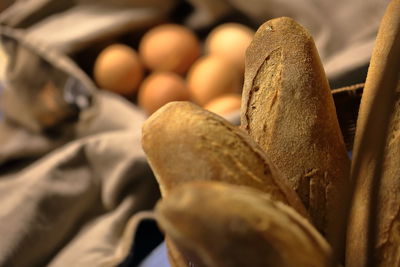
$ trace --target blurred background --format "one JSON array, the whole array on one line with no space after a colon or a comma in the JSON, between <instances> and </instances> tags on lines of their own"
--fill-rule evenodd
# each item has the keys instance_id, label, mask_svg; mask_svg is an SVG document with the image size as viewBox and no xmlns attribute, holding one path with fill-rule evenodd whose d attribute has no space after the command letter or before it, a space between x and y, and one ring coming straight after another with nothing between
<instances>
[{"instance_id":1,"label":"blurred background","mask_svg":"<svg viewBox=\"0 0 400 267\"><path fill-rule=\"evenodd\" d=\"M255 0L245 1L228 0L148 1L21 1L2 14L2 23L22 32L34 50L44 46L72 59L99 88L108 90L123 96L142 108L149 115L166 102L174 100L189 100L216 111L220 109L227 109L226 114L238 108L241 85L244 69L244 52L257 28L266 20L281 16L290 16L305 27L313 36L332 88L337 88L363 82L379 21L385 7L388 1L365 0L341 1L330 2L326 0L312 1L308 0L294 1ZM10 5L14 1L2 1L0 11ZM4 58L0 65L4 70L5 64ZM39 51L33 51L38 56Z\"/></svg>"}]
</instances>

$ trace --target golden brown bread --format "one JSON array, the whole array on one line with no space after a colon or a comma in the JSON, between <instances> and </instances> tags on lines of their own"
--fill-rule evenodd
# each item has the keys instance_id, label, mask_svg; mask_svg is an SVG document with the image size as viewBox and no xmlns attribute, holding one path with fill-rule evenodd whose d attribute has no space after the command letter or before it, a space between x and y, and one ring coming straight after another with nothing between
<instances>
[{"instance_id":1,"label":"golden brown bread","mask_svg":"<svg viewBox=\"0 0 400 267\"><path fill-rule=\"evenodd\" d=\"M358 181L355 188L353 204L348 229L346 259L346 266L352 267L365 266L368 262L369 266L400 266L400 136L400 4L400 0L393 0L389 5L381 22L375 44L361 101L354 146L354 155L352 165L352 179ZM371 224L376 234L376 240L371 234L368 228L371 219L376 220L376 224ZM369 215L372 204L377 204L375 212ZM367 246L371 242L371 247Z\"/></svg>"},{"instance_id":2,"label":"golden brown bread","mask_svg":"<svg viewBox=\"0 0 400 267\"><path fill-rule=\"evenodd\" d=\"M158 181L162 195L166 196L171 189L180 184L195 180L212 180L253 187L270 194L272 198L294 207L300 214L307 217L304 207L295 192L279 179L279 175L269 163L263 151L241 130L217 115L188 102L171 102L154 113L143 125L142 138L142 146L147 156L148 161Z\"/></svg>"},{"instance_id":3,"label":"golden brown bread","mask_svg":"<svg viewBox=\"0 0 400 267\"><path fill-rule=\"evenodd\" d=\"M245 81L243 90L242 105L241 127L265 150L268 157L285 179L298 194L306 207L313 221L319 230L325 234L331 242L338 235L336 226L343 202L343 196L347 187L350 163L336 116L335 108L329 86L312 37L305 29L290 18L283 17L268 21L259 28L246 53Z\"/></svg>"},{"instance_id":4,"label":"golden brown bread","mask_svg":"<svg viewBox=\"0 0 400 267\"><path fill-rule=\"evenodd\" d=\"M396 108L391 121L385 156L383 171L381 181L380 194L378 200L378 213L374 217L378 219L378 239L376 245L376 253L377 261L381 264L378 266L400 266L400 193L400 180L400 137L399 133L400 127L400 92L398 92ZM353 236L355 239L354 235L360 236L360 228L356 229L353 229ZM362 207L358 206L356 213L365 212ZM355 265L351 265L349 262L349 266L357 266ZM362 218L361 215L358 219Z\"/></svg>"},{"instance_id":5,"label":"golden brown bread","mask_svg":"<svg viewBox=\"0 0 400 267\"><path fill-rule=\"evenodd\" d=\"M191 267L188 261L178 249L174 243L168 235L165 235L165 243L167 248L167 252L168 260L169 264L173 267Z\"/></svg>"},{"instance_id":6,"label":"golden brown bread","mask_svg":"<svg viewBox=\"0 0 400 267\"><path fill-rule=\"evenodd\" d=\"M156 205L156 217L160 226L171 239L187 261L187 266L228 267L237 267L250 266L255 267L274 266L278 267L295 266L320 267L327 266L331 252L327 243L310 223L291 208L279 202L272 201L268 194L252 188L211 181L198 181L184 184L175 188L161 201Z\"/></svg>"}]
</instances>

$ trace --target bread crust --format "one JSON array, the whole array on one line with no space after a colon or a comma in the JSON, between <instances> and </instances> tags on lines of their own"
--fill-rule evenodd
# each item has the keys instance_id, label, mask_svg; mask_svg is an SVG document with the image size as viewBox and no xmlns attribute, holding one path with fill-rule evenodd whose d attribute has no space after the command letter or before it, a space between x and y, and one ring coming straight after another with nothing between
<instances>
[{"instance_id":1,"label":"bread crust","mask_svg":"<svg viewBox=\"0 0 400 267\"><path fill-rule=\"evenodd\" d=\"M269 162L265 154L255 142L244 132L221 117L194 104L187 102L171 102L160 109L149 118L143 125L142 138L142 146L147 156L148 161L160 186L162 196L167 196L169 191L178 185L189 181L200 180L206 180L221 181L234 184L249 186L270 194L273 199L284 203L295 208L303 216L308 217L304 207L297 195L283 180L279 179L280 175Z\"/></svg>"},{"instance_id":2,"label":"bread crust","mask_svg":"<svg viewBox=\"0 0 400 267\"><path fill-rule=\"evenodd\" d=\"M241 126L265 151L272 164L276 167L283 177L299 195L317 228L331 241L337 237L337 221L340 216L345 192L347 188L350 163L337 119L335 107L326 76L313 40L309 33L292 19L285 17L269 20L261 26L256 33L253 41L247 50L246 57L245 79L243 91L242 104Z\"/></svg>"},{"instance_id":3,"label":"bread crust","mask_svg":"<svg viewBox=\"0 0 400 267\"><path fill-rule=\"evenodd\" d=\"M186 258L195 266L220 267L235 267L250 266L254 267L273 266L298 266L319 267L328 266L331 249L325 240L311 224L291 208L284 204L271 200L268 194L252 188L211 181L197 181L184 184L176 188L156 206L156 217L160 226L169 236Z\"/></svg>"},{"instance_id":4,"label":"bread crust","mask_svg":"<svg viewBox=\"0 0 400 267\"><path fill-rule=\"evenodd\" d=\"M346 266L351 267L366 266L366 264L380 266L400 266L400 179L400 61L400 0L392 0L389 4L382 20L380 26L371 58L364 90L361 101L354 144L354 155L352 165L352 179L356 181L347 237ZM371 218L377 222L372 225L377 238L372 238L367 224L372 223ZM376 205L376 213L369 215L372 205ZM378 187L375 181L379 178ZM373 247L366 247L371 243Z\"/></svg>"}]
</instances>

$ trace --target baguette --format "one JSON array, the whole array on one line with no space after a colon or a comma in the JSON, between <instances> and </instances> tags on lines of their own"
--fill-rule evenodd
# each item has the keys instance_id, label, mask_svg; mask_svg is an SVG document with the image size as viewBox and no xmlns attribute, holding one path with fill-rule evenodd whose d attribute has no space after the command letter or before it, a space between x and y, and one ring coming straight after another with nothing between
<instances>
[{"instance_id":1,"label":"baguette","mask_svg":"<svg viewBox=\"0 0 400 267\"><path fill-rule=\"evenodd\" d=\"M283 181L279 180L279 175L269 163L267 158L261 149L241 130L217 115L188 102L170 102L157 111L144 123L142 133L142 146L146 154L149 163L159 184L162 197L167 196L169 191L179 184L196 180L212 180L253 187L270 194L272 198L295 208L301 215L308 217L305 209L295 192Z\"/></svg>"},{"instance_id":2,"label":"baguette","mask_svg":"<svg viewBox=\"0 0 400 267\"><path fill-rule=\"evenodd\" d=\"M381 22L371 59L364 90L361 101L354 146L354 159L352 163L352 180L356 182L347 237L346 266L350 267L365 266L400 266L400 166L400 18L400 0L393 0L388 6Z\"/></svg>"},{"instance_id":3,"label":"baguette","mask_svg":"<svg viewBox=\"0 0 400 267\"><path fill-rule=\"evenodd\" d=\"M197 181L184 184L172 190L170 194L156 205L156 218L160 227L170 238L187 261L187 266L228 267L237 267L250 266L254 267L275 266L279 267L294 266L321 267L328 266L329 259L331 252L329 245L313 226L291 208L281 203L272 201L269 195L258 190L246 187L210 181Z\"/></svg>"},{"instance_id":4,"label":"baguette","mask_svg":"<svg viewBox=\"0 0 400 267\"><path fill-rule=\"evenodd\" d=\"M191 267L188 261L184 256L179 250L171 239L168 235L165 235L165 243L167 250L168 261L171 266L174 267Z\"/></svg>"},{"instance_id":5,"label":"baguette","mask_svg":"<svg viewBox=\"0 0 400 267\"><path fill-rule=\"evenodd\" d=\"M246 53L246 59L245 78L242 101L241 127L264 149L271 162L280 172L282 176L298 194L309 213L316 227L333 243L339 234L337 229L338 219L342 213L341 209L344 204L344 197L348 182L350 163L336 115L335 107L326 76L313 40L309 33L292 19L285 17L269 20L259 28Z\"/></svg>"}]
</instances>

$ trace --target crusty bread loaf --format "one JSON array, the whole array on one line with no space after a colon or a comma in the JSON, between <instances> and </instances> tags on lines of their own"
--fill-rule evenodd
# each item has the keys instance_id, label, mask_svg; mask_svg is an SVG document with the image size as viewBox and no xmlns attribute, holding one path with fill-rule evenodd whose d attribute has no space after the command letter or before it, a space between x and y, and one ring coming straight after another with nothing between
<instances>
[{"instance_id":1,"label":"crusty bread loaf","mask_svg":"<svg viewBox=\"0 0 400 267\"><path fill-rule=\"evenodd\" d=\"M319 267L328 266L329 258L331 253L330 248L325 240L311 224L291 208L281 203L271 200L269 195L253 188L212 181L198 181L184 184L175 188L162 200L156 205L156 217L159 224L188 262L187 266L228 267L239 267L248 266L255 267L274 266L278 267L295 266Z\"/></svg>"},{"instance_id":2,"label":"crusty bread loaf","mask_svg":"<svg viewBox=\"0 0 400 267\"><path fill-rule=\"evenodd\" d=\"M305 29L290 18L284 17L268 21L259 28L252 42L247 50L246 57L245 80L242 101L241 127L265 150L268 157L285 179L299 195L318 229L324 233L331 242L337 236L336 230L346 188L347 188L350 163L336 116L335 108L329 86L312 37Z\"/></svg>"},{"instance_id":3,"label":"crusty bread loaf","mask_svg":"<svg viewBox=\"0 0 400 267\"><path fill-rule=\"evenodd\" d=\"M355 188L353 204L349 223L346 256L346 267L366 266L367 262L371 266L400 266L400 0L392 0L387 9L381 22L375 44L361 101L354 146L354 156L352 164L352 180L358 181ZM372 233L367 229L371 218L376 221ZM371 205L377 205L376 211L370 215ZM370 234L376 232L376 239ZM377 179L380 186L376 186ZM371 247L366 247L370 243Z\"/></svg>"},{"instance_id":4,"label":"crusty bread loaf","mask_svg":"<svg viewBox=\"0 0 400 267\"><path fill-rule=\"evenodd\" d=\"M391 121L385 156L385 158L379 193L377 215L373 217L378 220L378 239L376 245L376 250L377 262L379 262L379 266L400 266L400 179L400 131L400 92L398 92L396 108ZM366 212L367 207L358 206L355 217L360 212ZM353 230L353 238L360 237L360 228ZM349 266L355 266L358 264L349 264ZM358 219L362 218L361 215ZM364 192L358 192L362 194Z\"/></svg>"},{"instance_id":5,"label":"crusty bread loaf","mask_svg":"<svg viewBox=\"0 0 400 267\"><path fill-rule=\"evenodd\" d=\"M168 261L171 267L191 267L189 264L188 260L187 260L176 246L175 244L167 234L165 236L165 244L167 248L167 251Z\"/></svg>"},{"instance_id":6,"label":"crusty bread loaf","mask_svg":"<svg viewBox=\"0 0 400 267\"><path fill-rule=\"evenodd\" d=\"M205 110L194 104L187 102L171 102L154 113L144 124L142 133L142 145L150 165L160 186L161 193L164 197L177 185L188 181L199 180L211 180L220 181L257 188L270 194L272 198L294 207L300 214L307 216L304 207L296 194L285 182L279 179L279 173L275 172L262 150L244 132L216 114Z\"/></svg>"}]
</instances>

